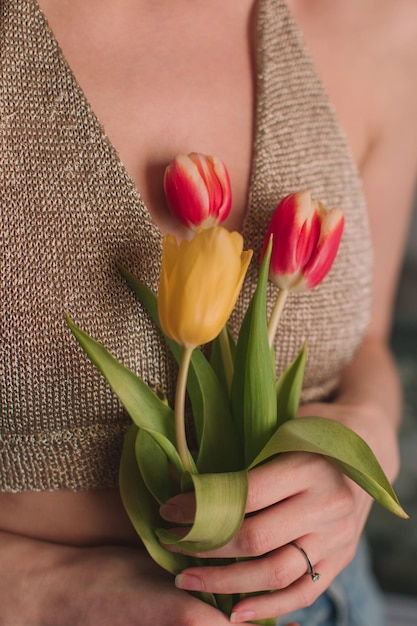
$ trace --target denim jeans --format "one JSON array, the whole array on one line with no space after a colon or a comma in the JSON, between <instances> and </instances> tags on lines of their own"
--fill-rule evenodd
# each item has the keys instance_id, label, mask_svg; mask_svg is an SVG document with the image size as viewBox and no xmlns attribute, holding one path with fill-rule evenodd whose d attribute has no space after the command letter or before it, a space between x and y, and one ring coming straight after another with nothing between
<instances>
[{"instance_id":1,"label":"denim jeans","mask_svg":"<svg viewBox=\"0 0 417 626\"><path fill-rule=\"evenodd\" d=\"M363 539L358 548L355 558L335 579L326 592L319 597L310 607L295 611L276 622L277 626L281 626L292 620L296 621L302 626L385 626L385 620L382 595L374 579L371 571L366 543Z\"/></svg>"}]
</instances>

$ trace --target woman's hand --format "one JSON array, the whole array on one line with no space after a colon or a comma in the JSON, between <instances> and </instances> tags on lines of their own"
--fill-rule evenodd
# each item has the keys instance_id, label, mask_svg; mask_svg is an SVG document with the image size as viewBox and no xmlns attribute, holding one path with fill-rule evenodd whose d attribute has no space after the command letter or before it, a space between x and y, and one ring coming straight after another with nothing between
<instances>
[{"instance_id":1,"label":"woman's hand","mask_svg":"<svg viewBox=\"0 0 417 626\"><path fill-rule=\"evenodd\" d=\"M262 595L245 599L235 606L232 621L236 623L282 615L311 604L328 586L333 579L353 558L372 500L320 455L291 453L282 455L274 460L250 472L247 516L236 536L223 548L198 556L205 557L228 557L240 559L233 565L189 568L177 577L176 583L181 589L209 591L215 593L266 592ZM165 518L180 522L192 521L194 510L193 498L182 496L174 499L161 511ZM290 542L296 542L308 555L316 572L321 575L315 582L309 574L306 556Z\"/></svg>"},{"instance_id":2,"label":"woman's hand","mask_svg":"<svg viewBox=\"0 0 417 626\"><path fill-rule=\"evenodd\" d=\"M287 453L249 472L248 514L235 538L220 550L200 556L238 558L239 562L223 567L213 566L186 569L177 579L177 585L184 589L202 589L216 593L266 592L243 600L235 606L232 619L235 623L283 615L311 604L324 592L335 577L353 558L372 502L370 496L321 456L304 453ZM392 358L384 342L371 336L364 342L343 374L337 399L332 403L318 403L301 406L299 416L316 415L334 419L348 426L367 441L390 480L394 480L399 467L397 432L400 410L400 395L398 378ZM163 517L174 522L191 522L194 515L194 502L191 495L182 495L169 501L161 510ZM308 563L302 552L290 542L296 542L307 554L320 578L314 582L308 574Z\"/></svg>"}]
</instances>

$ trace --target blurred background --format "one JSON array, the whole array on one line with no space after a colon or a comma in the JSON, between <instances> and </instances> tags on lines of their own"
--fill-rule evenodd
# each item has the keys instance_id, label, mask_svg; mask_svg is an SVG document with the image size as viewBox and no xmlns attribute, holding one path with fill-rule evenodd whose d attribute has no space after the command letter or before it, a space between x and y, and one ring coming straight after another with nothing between
<instances>
[{"instance_id":1,"label":"blurred background","mask_svg":"<svg viewBox=\"0 0 417 626\"><path fill-rule=\"evenodd\" d=\"M410 227L403 269L397 295L395 314L391 340L394 353L397 360L403 385L404 397L403 420L400 435L402 466L400 474L394 486L401 503L410 516L410 520L400 520L378 505L374 505L367 527L367 533L371 548L375 572L382 588L386 595L389 618L389 626L417 626L417 194L412 221Z\"/></svg>"}]
</instances>

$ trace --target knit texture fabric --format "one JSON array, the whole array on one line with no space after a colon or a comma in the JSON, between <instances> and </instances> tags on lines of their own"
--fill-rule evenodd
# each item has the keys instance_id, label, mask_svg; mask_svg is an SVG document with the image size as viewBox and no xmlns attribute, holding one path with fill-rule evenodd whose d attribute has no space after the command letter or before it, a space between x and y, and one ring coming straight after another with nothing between
<instances>
[{"instance_id":1,"label":"knit texture fabric","mask_svg":"<svg viewBox=\"0 0 417 626\"><path fill-rule=\"evenodd\" d=\"M161 258L161 235L71 71L35 0L0 0L0 30L1 79L0 88L1 181L0 186L1 287L0 314L0 489L8 491L116 487L121 445L130 420L102 376L95 370L69 331L63 315L68 311L79 326L106 346L125 365L140 375L150 385L163 387L172 401L177 369L155 327L119 275L117 261L128 268L156 292ZM314 291L289 296L277 337L277 370L283 370L307 340L308 354L303 401L324 399L336 389L342 368L351 359L365 332L369 310L371 254L366 211L359 178L338 122L286 3L280 0L260 0L258 18L257 108L251 183L244 229L245 247L254 249L254 259L230 324L236 334L259 275L257 261L271 214L282 195L306 188L328 206L340 205L346 213L346 226L339 254L329 276ZM275 293L270 287L270 307Z\"/></svg>"}]
</instances>

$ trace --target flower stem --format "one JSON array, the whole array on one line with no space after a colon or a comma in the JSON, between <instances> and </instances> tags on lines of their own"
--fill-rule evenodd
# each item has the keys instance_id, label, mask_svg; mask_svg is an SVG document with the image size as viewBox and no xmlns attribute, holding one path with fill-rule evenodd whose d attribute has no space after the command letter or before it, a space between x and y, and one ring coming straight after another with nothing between
<instances>
[{"instance_id":1,"label":"flower stem","mask_svg":"<svg viewBox=\"0 0 417 626\"><path fill-rule=\"evenodd\" d=\"M277 296L271 315L268 325L268 334L269 346L272 347L277 329L280 318L288 295L289 290L285 289L279 289Z\"/></svg>"},{"instance_id":2,"label":"flower stem","mask_svg":"<svg viewBox=\"0 0 417 626\"><path fill-rule=\"evenodd\" d=\"M225 325L219 335L219 340L225 376L226 381L227 389L230 395L234 367L233 362L227 328Z\"/></svg>"},{"instance_id":3,"label":"flower stem","mask_svg":"<svg viewBox=\"0 0 417 626\"><path fill-rule=\"evenodd\" d=\"M175 429L177 449L185 471L192 473L193 472L189 456L189 452L187 444L185 426L185 406L186 386L189 367L193 348L184 348L180 364L176 389L175 404Z\"/></svg>"}]
</instances>

